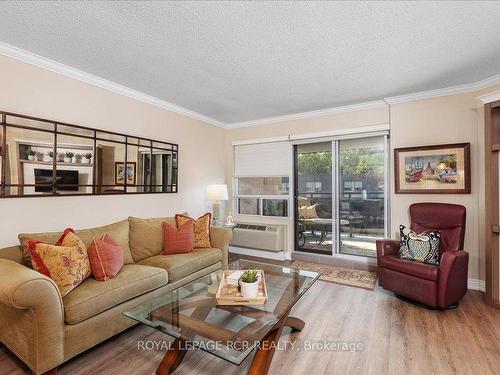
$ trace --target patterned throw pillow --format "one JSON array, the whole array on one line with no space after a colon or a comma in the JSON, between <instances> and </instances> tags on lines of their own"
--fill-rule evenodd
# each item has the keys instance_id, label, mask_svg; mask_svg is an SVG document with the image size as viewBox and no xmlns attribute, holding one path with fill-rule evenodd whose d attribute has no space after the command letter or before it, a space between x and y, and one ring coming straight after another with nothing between
<instances>
[{"instance_id":1,"label":"patterned throw pillow","mask_svg":"<svg viewBox=\"0 0 500 375\"><path fill-rule=\"evenodd\" d=\"M318 218L317 211L316 212L317 207L319 204L317 202L316 204L309 206L303 206L299 207L299 217L302 219L313 219Z\"/></svg>"},{"instance_id":2,"label":"patterned throw pillow","mask_svg":"<svg viewBox=\"0 0 500 375\"><path fill-rule=\"evenodd\" d=\"M192 252L194 248L194 224L192 220L188 220L182 225L178 228L166 222L162 222L164 241L164 249L162 253L164 255L187 253Z\"/></svg>"},{"instance_id":3,"label":"patterned throw pillow","mask_svg":"<svg viewBox=\"0 0 500 375\"><path fill-rule=\"evenodd\" d=\"M210 237L210 233L211 213L207 213L195 220L185 215L177 214L175 216L177 228L179 228L184 224L190 220L192 220L194 224L194 248L211 248Z\"/></svg>"},{"instance_id":4,"label":"patterned throw pillow","mask_svg":"<svg viewBox=\"0 0 500 375\"><path fill-rule=\"evenodd\" d=\"M90 265L86 247L83 243L76 235L73 230L68 228L64 232L60 239L56 243L56 245L50 245L34 240L29 241L28 247L31 257L33 269L52 279L58 287L63 298L66 295L77 286L90 276Z\"/></svg>"},{"instance_id":5,"label":"patterned throw pillow","mask_svg":"<svg viewBox=\"0 0 500 375\"><path fill-rule=\"evenodd\" d=\"M107 234L105 234L99 239L94 238L92 243L88 249L88 254L92 276L99 281L106 281L116 276L123 267L124 263L124 252L122 246L115 241Z\"/></svg>"},{"instance_id":6,"label":"patterned throw pillow","mask_svg":"<svg viewBox=\"0 0 500 375\"><path fill-rule=\"evenodd\" d=\"M440 233L439 231L435 231L427 233L418 234L403 225L400 225L400 234L401 238L398 256L403 259L412 260L419 262L422 262L434 265L439 265L439 255Z\"/></svg>"}]
</instances>

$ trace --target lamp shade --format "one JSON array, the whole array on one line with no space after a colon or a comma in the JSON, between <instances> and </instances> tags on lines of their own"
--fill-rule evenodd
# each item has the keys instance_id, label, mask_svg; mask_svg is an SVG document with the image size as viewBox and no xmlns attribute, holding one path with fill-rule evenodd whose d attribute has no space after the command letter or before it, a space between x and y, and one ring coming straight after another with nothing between
<instances>
[{"instance_id":1,"label":"lamp shade","mask_svg":"<svg viewBox=\"0 0 500 375\"><path fill-rule=\"evenodd\" d=\"M208 185L207 188L207 199L211 201L224 201L228 200L228 194L227 185L225 184L216 184L212 185Z\"/></svg>"}]
</instances>

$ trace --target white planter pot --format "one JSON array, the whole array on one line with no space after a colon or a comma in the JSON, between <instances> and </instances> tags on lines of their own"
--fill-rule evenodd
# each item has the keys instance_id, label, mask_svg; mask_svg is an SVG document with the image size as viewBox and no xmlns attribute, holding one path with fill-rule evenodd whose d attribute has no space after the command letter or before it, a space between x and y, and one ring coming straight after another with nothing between
<instances>
[{"instance_id":1,"label":"white planter pot","mask_svg":"<svg viewBox=\"0 0 500 375\"><path fill-rule=\"evenodd\" d=\"M83 158L82 161L83 164L90 164L90 159Z\"/></svg>"},{"instance_id":2,"label":"white planter pot","mask_svg":"<svg viewBox=\"0 0 500 375\"><path fill-rule=\"evenodd\" d=\"M28 160L33 161L35 160L35 155L28 155Z\"/></svg>"},{"instance_id":3,"label":"white planter pot","mask_svg":"<svg viewBox=\"0 0 500 375\"><path fill-rule=\"evenodd\" d=\"M65 157L64 160L65 163L72 163L72 158L69 158Z\"/></svg>"},{"instance_id":4,"label":"white planter pot","mask_svg":"<svg viewBox=\"0 0 500 375\"><path fill-rule=\"evenodd\" d=\"M241 293L242 297L247 298L253 298L257 296L258 294L258 281L257 281L253 283L247 283L240 280L239 282L241 289Z\"/></svg>"}]
</instances>

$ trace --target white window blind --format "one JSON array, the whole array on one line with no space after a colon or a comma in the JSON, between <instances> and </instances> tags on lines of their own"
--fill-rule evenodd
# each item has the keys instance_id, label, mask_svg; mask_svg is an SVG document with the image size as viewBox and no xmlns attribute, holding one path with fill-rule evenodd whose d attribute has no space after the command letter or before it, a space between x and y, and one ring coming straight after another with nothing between
<instances>
[{"instance_id":1,"label":"white window blind","mask_svg":"<svg viewBox=\"0 0 500 375\"><path fill-rule=\"evenodd\" d=\"M235 177L277 176L289 176L291 167L291 145L287 142L277 142L273 143L267 143L244 145L238 145L234 146L234 159Z\"/></svg>"}]
</instances>

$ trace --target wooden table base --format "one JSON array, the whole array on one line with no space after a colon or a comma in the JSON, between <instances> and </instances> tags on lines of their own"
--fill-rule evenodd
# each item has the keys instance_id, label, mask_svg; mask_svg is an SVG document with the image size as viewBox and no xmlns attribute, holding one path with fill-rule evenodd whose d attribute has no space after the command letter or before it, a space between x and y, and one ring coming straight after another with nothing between
<instances>
[{"instance_id":1,"label":"wooden table base","mask_svg":"<svg viewBox=\"0 0 500 375\"><path fill-rule=\"evenodd\" d=\"M182 339L175 339L169 350L164 357L160 365L156 371L156 375L164 375L171 374L181 363L187 351L185 343Z\"/></svg>"},{"instance_id":2,"label":"wooden table base","mask_svg":"<svg viewBox=\"0 0 500 375\"><path fill-rule=\"evenodd\" d=\"M248 371L248 375L266 375L268 371L284 326L292 327L292 331L300 331L305 327L305 322L298 318L285 315L268 334L262 339ZM181 339L175 339L169 350L164 357L156 372L157 375L167 375L172 373L181 363L186 353L186 342Z\"/></svg>"},{"instance_id":3,"label":"wooden table base","mask_svg":"<svg viewBox=\"0 0 500 375\"><path fill-rule=\"evenodd\" d=\"M287 313L275 326L261 341L258 349L254 357L247 375L265 375L267 374L279 340L283 329L286 326L291 327L293 331L301 331L305 325L305 322L298 318L294 317L288 317Z\"/></svg>"}]
</instances>

